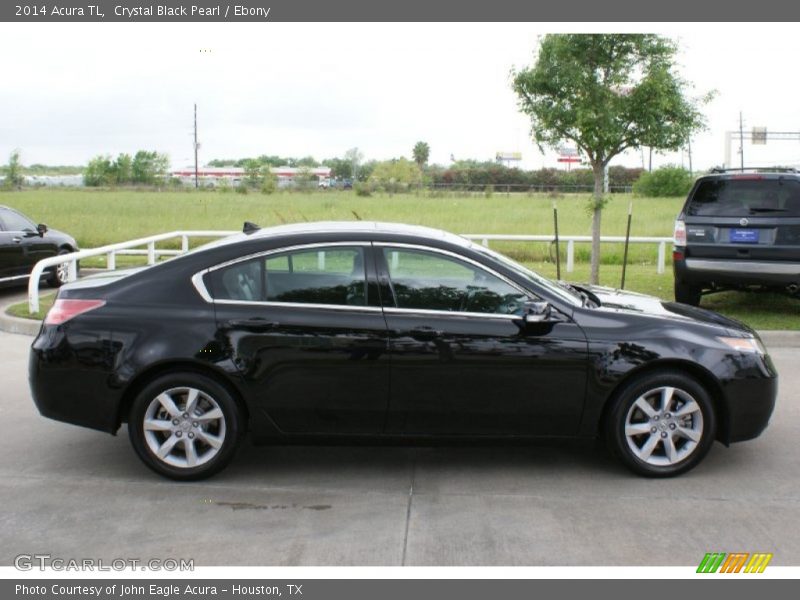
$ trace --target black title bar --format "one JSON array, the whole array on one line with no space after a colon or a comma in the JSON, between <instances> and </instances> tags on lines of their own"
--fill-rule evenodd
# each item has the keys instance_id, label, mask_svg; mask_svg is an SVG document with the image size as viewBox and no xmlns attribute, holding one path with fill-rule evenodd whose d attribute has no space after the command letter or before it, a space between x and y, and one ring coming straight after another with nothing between
<instances>
[{"instance_id":1,"label":"black title bar","mask_svg":"<svg viewBox=\"0 0 800 600\"><path fill-rule=\"evenodd\" d=\"M747 21L762 22L774 20L778 14L781 22L800 20L800 3L787 3L783 0L762 0L758 3L730 0L723 4L690 0L673 0L669 2L645 2L641 0L571 0L564 2L553 0L407 0L383 2L376 0L237 0L233 2L196 0L192 1L163 0L159 2L112 0L13 1L0 3L0 21L13 22L342 22L497 22L513 21L540 22L673 22L688 21L724 22Z\"/></svg>"}]
</instances>

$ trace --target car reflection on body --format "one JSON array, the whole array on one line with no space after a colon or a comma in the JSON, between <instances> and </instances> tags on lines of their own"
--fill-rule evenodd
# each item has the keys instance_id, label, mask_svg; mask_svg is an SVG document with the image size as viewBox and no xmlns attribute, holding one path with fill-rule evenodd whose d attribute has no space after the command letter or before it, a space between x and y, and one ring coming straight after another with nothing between
<instances>
[{"instance_id":1,"label":"car reflection on body","mask_svg":"<svg viewBox=\"0 0 800 600\"><path fill-rule=\"evenodd\" d=\"M757 437L766 427L775 402L778 375L757 335L746 326L712 312L633 293L552 282L497 253L444 231L405 225L359 222L351 223L307 223L262 229L247 223L243 232L150 268L91 277L63 286L31 349L30 378L33 397L43 416L113 433L125 422L136 453L155 472L180 480L211 476L229 463L246 432L257 442L384 439L422 440L451 439L604 438L615 455L634 472L647 476L671 476L696 467L716 439L725 444Z\"/></svg>"}]
</instances>

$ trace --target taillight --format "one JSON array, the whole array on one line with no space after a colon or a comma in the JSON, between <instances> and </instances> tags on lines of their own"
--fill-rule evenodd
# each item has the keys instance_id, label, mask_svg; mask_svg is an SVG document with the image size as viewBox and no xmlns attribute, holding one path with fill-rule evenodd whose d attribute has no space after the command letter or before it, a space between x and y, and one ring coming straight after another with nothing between
<instances>
[{"instance_id":1,"label":"taillight","mask_svg":"<svg viewBox=\"0 0 800 600\"><path fill-rule=\"evenodd\" d=\"M73 299L57 299L52 307L49 311L44 321L46 325L60 325L70 320L79 315L101 307L105 305L105 300Z\"/></svg>"},{"instance_id":2,"label":"taillight","mask_svg":"<svg viewBox=\"0 0 800 600\"><path fill-rule=\"evenodd\" d=\"M686 230L685 223L680 220L676 220L675 224L674 235L674 242L676 246L686 246Z\"/></svg>"}]
</instances>

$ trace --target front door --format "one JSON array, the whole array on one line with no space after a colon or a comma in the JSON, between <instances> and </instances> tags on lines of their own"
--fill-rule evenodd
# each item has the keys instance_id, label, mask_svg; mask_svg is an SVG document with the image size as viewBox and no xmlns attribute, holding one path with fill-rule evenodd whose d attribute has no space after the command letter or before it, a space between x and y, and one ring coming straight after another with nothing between
<instances>
[{"instance_id":1,"label":"front door","mask_svg":"<svg viewBox=\"0 0 800 600\"><path fill-rule=\"evenodd\" d=\"M554 313L550 322L526 327L521 318L524 302L536 299L500 275L470 261L433 249L387 245L375 250L384 296L390 296L386 312L392 358L391 395L387 433L474 435L574 435L577 431L584 402L587 371L587 346L584 334L568 317Z\"/></svg>"}]
</instances>

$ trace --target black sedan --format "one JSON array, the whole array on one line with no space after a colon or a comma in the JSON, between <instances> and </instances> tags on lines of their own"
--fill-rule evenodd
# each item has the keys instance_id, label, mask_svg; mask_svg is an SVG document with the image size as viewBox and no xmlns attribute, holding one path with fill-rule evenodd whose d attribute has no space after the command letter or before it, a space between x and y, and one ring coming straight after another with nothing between
<instances>
[{"instance_id":1,"label":"black sedan","mask_svg":"<svg viewBox=\"0 0 800 600\"><path fill-rule=\"evenodd\" d=\"M179 480L208 477L229 463L246 431L258 442L352 439L447 439L605 438L612 451L634 472L648 476L673 476L697 466L716 439L725 444L757 437L768 423L776 399L777 373L757 335L749 327L709 311L633 293L552 282L499 254L451 234L422 227L362 222L302 224L260 230L248 222L244 232L151 268L88 278L63 286L31 349L29 372L33 398L42 415L114 434L125 421L136 453L154 471Z\"/></svg>"},{"instance_id":2,"label":"black sedan","mask_svg":"<svg viewBox=\"0 0 800 600\"><path fill-rule=\"evenodd\" d=\"M38 261L59 254L64 254L79 250L75 240L67 234L47 228L44 224L37 225L24 215L8 207L0 206L0 287L26 284L34 266ZM68 264L66 263L45 271L44 276L50 286L57 287L68 281Z\"/></svg>"}]
</instances>

